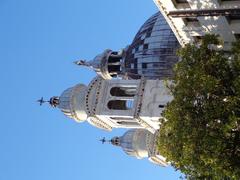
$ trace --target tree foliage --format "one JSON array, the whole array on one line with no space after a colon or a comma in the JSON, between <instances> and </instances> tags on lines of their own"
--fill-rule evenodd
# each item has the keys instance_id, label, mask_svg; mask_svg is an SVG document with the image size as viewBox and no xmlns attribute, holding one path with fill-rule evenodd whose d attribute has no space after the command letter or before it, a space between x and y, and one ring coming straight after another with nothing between
<instances>
[{"instance_id":1,"label":"tree foliage","mask_svg":"<svg viewBox=\"0 0 240 180\"><path fill-rule=\"evenodd\" d=\"M161 120L161 124L158 145L160 153L170 161L175 168L183 172L190 179L240 179L240 43L239 41L234 44L232 50L228 54L222 50L216 50L216 46L221 44L216 35L205 35L200 46L190 44L179 50L178 54L181 60L175 67L175 75L173 79L173 84L169 87L174 98L167 106L164 112L164 116L168 121Z\"/></svg>"}]
</instances>

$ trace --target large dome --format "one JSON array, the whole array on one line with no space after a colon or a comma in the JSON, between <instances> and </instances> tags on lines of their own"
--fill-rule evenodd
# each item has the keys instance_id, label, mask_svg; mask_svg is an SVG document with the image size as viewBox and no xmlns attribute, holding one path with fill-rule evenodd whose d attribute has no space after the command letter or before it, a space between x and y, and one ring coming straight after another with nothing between
<instances>
[{"instance_id":1,"label":"large dome","mask_svg":"<svg viewBox=\"0 0 240 180\"><path fill-rule=\"evenodd\" d=\"M176 51L180 46L174 34L164 18L160 12L158 12L151 17L145 22L136 35L133 41L130 45L125 48L118 51L113 51L109 49L106 50L91 61L80 60L75 62L78 65L83 65L89 67L93 69L104 79L118 78L129 79L139 79L143 76L147 79L162 79L171 78L173 75L173 68L174 64L178 61L178 57L176 55Z\"/></svg>"},{"instance_id":2,"label":"large dome","mask_svg":"<svg viewBox=\"0 0 240 180\"><path fill-rule=\"evenodd\" d=\"M158 12L151 17L145 22L136 35L131 45L126 49L126 53L124 59L124 65L123 69L129 78L137 79L143 76L149 79L160 79L171 78L173 75L173 65L178 61L178 57L176 55L176 51L180 46L174 34L164 18L160 12Z\"/></svg>"}]
</instances>

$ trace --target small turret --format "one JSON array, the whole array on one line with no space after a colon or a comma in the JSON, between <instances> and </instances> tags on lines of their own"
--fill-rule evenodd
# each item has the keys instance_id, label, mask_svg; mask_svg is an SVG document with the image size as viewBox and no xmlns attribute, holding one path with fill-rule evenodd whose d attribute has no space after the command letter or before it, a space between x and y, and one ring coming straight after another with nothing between
<instances>
[{"instance_id":1,"label":"small turret","mask_svg":"<svg viewBox=\"0 0 240 180\"><path fill-rule=\"evenodd\" d=\"M104 138L100 141L104 142L108 142L115 146L118 146L122 148L125 153L131 156L133 156L139 159L146 158L147 158L152 162L158 165L163 166L167 166L168 164L163 156L160 155L157 149L157 141L158 131L154 134L151 133L146 130L142 129L131 129L133 130L128 130L123 136L117 137L119 136L114 137L109 141Z\"/></svg>"},{"instance_id":2,"label":"small turret","mask_svg":"<svg viewBox=\"0 0 240 180\"><path fill-rule=\"evenodd\" d=\"M53 107L57 107L59 104L59 97L57 96L53 96L52 99L51 97L49 101L44 100L42 96L41 99L37 100L38 103L39 101L40 106L45 103L47 102Z\"/></svg>"},{"instance_id":3,"label":"small turret","mask_svg":"<svg viewBox=\"0 0 240 180\"><path fill-rule=\"evenodd\" d=\"M57 96L52 96L54 97L50 98L49 103L52 107L57 107L59 104L59 97Z\"/></svg>"},{"instance_id":4,"label":"small turret","mask_svg":"<svg viewBox=\"0 0 240 180\"><path fill-rule=\"evenodd\" d=\"M92 69L99 75L104 79L109 79L120 76L121 74L121 67L122 63L123 51L114 51L107 49L101 54L97 55L94 59L90 61L82 60L75 61L74 63L81 66L85 66L90 68Z\"/></svg>"},{"instance_id":5,"label":"small turret","mask_svg":"<svg viewBox=\"0 0 240 180\"><path fill-rule=\"evenodd\" d=\"M95 70L103 79L119 78L126 79L140 79L143 77L147 79L158 79L163 80L167 78L172 78L174 74L173 69L174 65L178 62L179 58L176 54L177 50L180 46L174 34L164 18L160 12L158 12L149 18L138 31L131 44L130 44L123 49L119 51L113 51L109 49L105 50L103 53L98 55L91 61L80 60L75 62L78 65L90 67L90 68Z\"/></svg>"},{"instance_id":6,"label":"small turret","mask_svg":"<svg viewBox=\"0 0 240 180\"><path fill-rule=\"evenodd\" d=\"M69 88L63 92L60 96L55 96L51 97L49 101L46 101L42 98L36 101L40 103L41 106L44 103L48 102L51 106L51 107L58 108L67 116L77 121L78 122L82 122L86 120L87 120L87 114L85 108L85 97L87 89L87 86L86 86L82 84L78 84L73 87Z\"/></svg>"},{"instance_id":7,"label":"small turret","mask_svg":"<svg viewBox=\"0 0 240 180\"><path fill-rule=\"evenodd\" d=\"M120 146L120 137L113 137L110 142L111 142L111 144L116 146Z\"/></svg>"}]
</instances>

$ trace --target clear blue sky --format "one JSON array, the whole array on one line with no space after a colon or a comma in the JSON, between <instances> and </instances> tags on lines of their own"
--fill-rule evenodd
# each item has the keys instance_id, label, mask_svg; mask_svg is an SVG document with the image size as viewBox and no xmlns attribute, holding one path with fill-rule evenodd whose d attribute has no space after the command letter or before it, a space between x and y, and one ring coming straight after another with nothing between
<instances>
[{"instance_id":1,"label":"clear blue sky","mask_svg":"<svg viewBox=\"0 0 240 180\"><path fill-rule=\"evenodd\" d=\"M168 180L179 179L180 174L174 171L172 167L164 168L156 166L145 160L139 160L128 156L119 148L101 144L98 139L105 136L109 138L116 135L120 135L126 130L114 130L111 134L95 128L86 123L79 124L67 118L57 109L52 109L47 105L40 107L35 101L42 96L48 98L54 95L58 95L65 89L78 83L88 83L95 75L93 71L75 66L72 62L80 58L90 59L107 48L117 50L129 44L137 31L147 18L157 11L154 3L150 0L123 0L119 1L111 0L95 0L91 1L71 0L0 0L0 62L1 92L0 149L0 180L105 180L127 180L131 179L138 180Z\"/></svg>"}]
</instances>

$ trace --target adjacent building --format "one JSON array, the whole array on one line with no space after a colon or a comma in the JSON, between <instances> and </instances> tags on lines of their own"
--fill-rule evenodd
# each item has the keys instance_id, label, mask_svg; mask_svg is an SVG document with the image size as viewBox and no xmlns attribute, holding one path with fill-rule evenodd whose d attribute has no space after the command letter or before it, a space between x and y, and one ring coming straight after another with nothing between
<instances>
[{"instance_id":1,"label":"adjacent building","mask_svg":"<svg viewBox=\"0 0 240 180\"><path fill-rule=\"evenodd\" d=\"M154 0L154 1L166 20L173 31L180 44L183 46L188 43L192 43L200 41L203 36L208 33L211 34L218 34L223 41L225 50L229 50L233 41L240 38L240 0Z\"/></svg>"}]
</instances>

